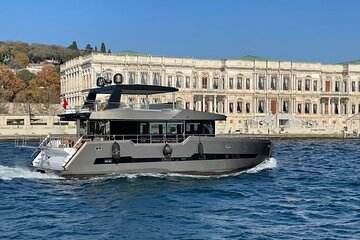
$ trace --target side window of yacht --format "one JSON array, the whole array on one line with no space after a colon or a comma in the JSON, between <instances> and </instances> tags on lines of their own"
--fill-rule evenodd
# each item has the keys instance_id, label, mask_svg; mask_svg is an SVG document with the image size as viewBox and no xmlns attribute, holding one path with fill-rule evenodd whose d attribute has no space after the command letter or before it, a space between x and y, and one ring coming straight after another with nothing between
<instances>
[{"instance_id":1,"label":"side window of yacht","mask_svg":"<svg viewBox=\"0 0 360 240\"><path fill-rule=\"evenodd\" d=\"M199 134L200 132L199 133L200 129L200 123L198 122L187 122L186 125L186 134Z\"/></svg>"},{"instance_id":2,"label":"side window of yacht","mask_svg":"<svg viewBox=\"0 0 360 240\"><path fill-rule=\"evenodd\" d=\"M163 134L165 129L165 123L150 123L150 134Z\"/></svg>"},{"instance_id":3,"label":"side window of yacht","mask_svg":"<svg viewBox=\"0 0 360 240\"><path fill-rule=\"evenodd\" d=\"M203 125L203 134L214 134L214 129L212 124L211 121L204 121L202 127Z\"/></svg>"}]
</instances>

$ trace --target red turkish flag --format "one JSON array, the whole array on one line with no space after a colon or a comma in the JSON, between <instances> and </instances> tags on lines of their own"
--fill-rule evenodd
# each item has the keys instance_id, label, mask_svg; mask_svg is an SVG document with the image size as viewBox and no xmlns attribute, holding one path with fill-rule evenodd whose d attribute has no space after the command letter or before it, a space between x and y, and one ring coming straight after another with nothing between
<instances>
[{"instance_id":1,"label":"red turkish flag","mask_svg":"<svg viewBox=\"0 0 360 240\"><path fill-rule=\"evenodd\" d=\"M67 100L66 99L65 97L63 100L63 108L66 109L68 104Z\"/></svg>"}]
</instances>

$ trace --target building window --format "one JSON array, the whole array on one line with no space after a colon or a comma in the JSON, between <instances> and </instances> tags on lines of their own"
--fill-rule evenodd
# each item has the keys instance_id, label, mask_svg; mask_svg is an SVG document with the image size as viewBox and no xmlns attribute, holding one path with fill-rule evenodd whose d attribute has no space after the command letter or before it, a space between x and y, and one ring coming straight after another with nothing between
<instances>
[{"instance_id":1,"label":"building window","mask_svg":"<svg viewBox=\"0 0 360 240\"><path fill-rule=\"evenodd\" d=\"M242 101L238 101L237 104L237 113L242 113Z\"/></svg>"},{"instance_id":2,"label":"building window","mask_svg":"<svg viewBox=\"0 0 360 240\"><path fill-rule=\"evenodd\" d=\"M258 107L258 112L260 113L264 113L264 101L263 100L259 100Z\"/></svg>"},{"instance_id":3,"label":"building window","mask_svg":"<svg viewBox=\"0 0 360 240\"><path fill-rule=\"evenodd\" d=\"M335 92L339 92L340 90L340 83L341 82L337 81L335 83Z\"/></svg>"},{"instance_id":4,"label":"building window","mask_svg":"<svg viewBox=\"0 0 360 240\"><path fill-rule=\"evenodd\" d=\"M271 90L276 90L277 89L276 85L277 87L277 78L274 76L272 76L271 79Z\"/></svg>"},{"instance_id":5,"label":"building window","mask_svg":"<svg viewBox=\"0 0 360 240\"><path fill-rule=\"evenodd\" d=\"M250 78L246 78L246 90L250 90Z\"/></svg>"},{"instance_id":6,"label":"building window","mask_svg":"<svg viewBox=\"0 0 360 240\"><path fill-rule=\"evenodd\" d=\"M287 76L283 78L283 90L289 90L289 76L288 78Z\"/></svg>"},{"instance_id":7,"label":"building window","mask_svg":"<svg viewBox=\"0 0 360 240\"><path fill-rule=\"evenodd\" d=\"M190 78L188 75L186 78L185 84L185 88L190 88Z\"/></svg>"},{"instance_id":8,"label":"building window","mask_svg":"<svg viewBox=\"0 0 360 240\"><path fill-rule=\"evenodd\" d=\"M129 84L134 84L135 82L135 72L128 72Z\"/></svg>"},{"instance_id":9,"label":"building window","mask_svg":"<svg viewBox=\"0 0 360 240\"><path fill-rule=\"evenodd\" d=\"M352 81L352 92L355 92L355 81Z\"/></svg>"},{"instance_id":10,"label":"building window","mask_svg":"<svg viewBox=\"0 0 360 240\"><path fill-rule=\"evenodd\" d=\"M237 89L242 89L242 77L237 77Z\"/></svg>"},{"instance_id":11,"label":"building window","mask_svg":"<svg viewBox=\"0 0 360 240\"><path fill-rule=\"evenodd\" d=\"M302 89L302 80L298 80L298 91L301 91Z\"/></svg>"},{"instance_id":12,"label":"building window","mask_svg":"<svg viewBox=\"0 0 360 240\"><path fill-rule=\"evenodd\" d=\"M358 92L360 92L360 81L358 81Z\"/></svg>"},{"instance_id":13,"label":"building window","mask_svg":"<svg viewBox=\"0 0 360 240\"><path fill-rule=\"evenodd\" d=\"M313 104L313 114L317 114L317 104Z\"/></svg>"},{"instance_id":14,"label":"building window","mask_svg":"<svg viewBox=\"0 0 360 240\"><path fill-rule=\"evenodd\" d=\"M168 76L168 85L167 83L168 87L172 87L172 76Z\"/></svg>"},{"instance_id":15,"label":"building window","mask_svg":"<svg viewBox=\"0 0 360 240\"><path fill-rule=\"evenodd\" d=\"M193 89L196 89L198 84L198 79L199 78L195 77L193 79Z\"/></svg>"},{"instance_id":16,"label":"building window","mask_svg":"<svg viewBox=\"0 0 360 240\"><path fill-rule=\"evenodd\" d=\"M246 113L250 113L250 103L246 103Z\"/></svg>"},{"instance_id":17,"label":"building window","mask_svg":"<svg viewBox=\"0 0 360 240\"><path fill-rule=\"evenodd\" d=\"M352 114L355 114L355 105L353 103L352 108Z\"/></svg>"},{"instance_id":18,"label":"building window","mask_svg":"<svg viewBox=\"0 0 360 240\"><path fill-rule=\"evenodd\" d=\"M288 109L289 103L288 101L284 101L283 104L283 111L284 113L288 113Z\"/></svg>"},{"instance_id":19,"label":"building window","mask_svg":"<svg viewBox=\"0 0 360 240\"><path fill-rule=\"evenodd\" d=\"M317 82L315 79L313 82L313 91L317 91Z\"/></svg>"},{"instance_id":20,"label":"building window","mask_svg":"<svg viewBox=\"0 0 360 240\"><path fill-rule=\"evenodd\" d=\"M160 73L154 72L153 75L153 85L160 85Z\"/></svg>"},{"instance_id":21,"label":"building window","mask_svg":"<svg viewBox=\"0 0 360 240\"><path fill-rule=\"evenodd\" d=\"M264 90L264 82L265 76L259 76L258 83L258 89L260 90Z\"/></svg>"},{"instance_id":22,"label":"building window","mask_svg":"<svg viewBox=\"0 0 360 240\"><path fill-rule=\"evenodd\" d=\"M176 86L175 84L176 88L181 88L182 86L182 76L181 75L177 75L176 78Z\"/></svg>"},{"instance_id":23,"label":"building window","mask_svg":"<svg viewBox=\"0 0 360 240\"><path fill-rule=\"evenodd\" d=\"M217 77L216 76L213 80L213 89L218 89L219 87L219 78Z\"/></svg>"},{"instance_id":24,"label":"building window","mask_svg":"<svg viewBox=\"0 0 360 240\"><path fill-rule=\"evenodd\" d=\"M305 112L304 110L305 114L309 114L310 112L310 103L305 103Z\"/></svg>"},{"instance_id":25,"label":"building window","mask_svg":"<svg viewBox=\"0 0 360 240\"><path fill-rule=\"evenodd\" d=\"M203 89L207 89L208 80L207 77L202 77L202 87Z\"/></svg>"},{"instance_id":26,"label":"building window","mask_svg":"<svg viewBox=\"0 0 360 240\"><path fill-rule=\"evenodd\" d=\"M334 104L335 110L335 114L339 114L338 109L338 104L336 103Z\"/></svg>"},{"instance_id":27,"label":"building window","mask_svg":"<svg viewBox=\"0 0 360 240\"><path fill-rule=\"evenodd\" d=\"M305 79L305 91L310 91L310 79Z\"/></svg>"},{"instance_id":28,"label":"building window","mask_svg":"<svg viewBox=\"0 0 360 240\"><path fill-rule=\"evenodd\" d=\"M360 104L358 104L358 111L360 114Z\"/></svg>"},{"instance_id":29,"label":"building window","mask_svg":"<svg viewBox=\"0 0 360 240\"><path fill-rule=\"evenodd\" d=\"M145 72L141 72L141 84L147 85L147 73Z\"/></svg>"},{"instance_id":30,"label":"building window","mask_svg":"<svg viewBox=\"0 0 360 240\"><path fill-rule=\"evenodd\" d=\"M297 106L297 111L300 115L302 108L301 103L298 103Z\"/></svg>"},{"instance_id":31,"label":"building window","mask_svg":"<svg viewBox=\"0 0 360 240\"><path fill-rule=\"evenodd\" d=\"M233 78L229 78L229 89L233 89Z\"/></svg>"},{"instance_id":32,"label":"building window","mask_svg":"<svg viewBox=\"0 0 360 240\"><path fill-rule=\"evenodd\" d=\"M233 113L233 104L231 101L229 104L229 113Z\"/></svg>"}]
</instances>

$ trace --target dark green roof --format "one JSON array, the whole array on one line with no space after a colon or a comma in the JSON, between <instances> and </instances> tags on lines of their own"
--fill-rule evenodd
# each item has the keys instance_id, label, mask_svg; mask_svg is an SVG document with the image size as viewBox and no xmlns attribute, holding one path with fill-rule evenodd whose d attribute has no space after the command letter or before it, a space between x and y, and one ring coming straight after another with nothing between
<instances>
[{"instance_id":1,"label":"dark green roof","mask_svg":"<svg viewBox=\"0 0 360 240\"><path fill-rule=\"evenodd\" d=\"M153 55L151 54L140 52L129 50L124 50L119 52L118 52L112 54L118 55L122 55L137 56L146 56Z\"/></svg>"},{"instance_id":2,"label":"dark green roof","mask_svg":"<svg viewBox=\"0 0 360 240\"><path fill-rule=\"evenodd\" d=\"M279 61L275 59L261 57L257 56L249 55L244 56L237 59L239 60L252 61Z\"/></svg>"},{"instance_id":3,"label":"dark green roof","mask_svg":"<svg viewBox=\"0 0 360 240\"><path fill-rule=\"evenodd\" d=\"M360 60L353 60L351 61L341 62L337 64L360 64Z\"/></svg>"}]
</instances>

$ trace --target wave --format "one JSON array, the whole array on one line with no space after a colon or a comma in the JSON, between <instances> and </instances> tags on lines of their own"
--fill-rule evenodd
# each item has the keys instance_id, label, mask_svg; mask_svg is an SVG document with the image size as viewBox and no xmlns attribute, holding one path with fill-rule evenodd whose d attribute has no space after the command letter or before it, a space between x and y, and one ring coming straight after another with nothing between
<instances>
[{"instance_id":1,"label":"wave","mask_svg":"<svg viewBox=\"0 0 360 240\"><path fill-rule=\"evenodd\" d=\"M2 165L0 165L0 179L5 180L11 180L19 178L26 179L61 179L61 177L57 175L53 174L44 174L39 172L33 171L32 172L29 168L21 167L10 167Z\"/></svg>"}]
</instances>

